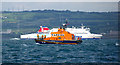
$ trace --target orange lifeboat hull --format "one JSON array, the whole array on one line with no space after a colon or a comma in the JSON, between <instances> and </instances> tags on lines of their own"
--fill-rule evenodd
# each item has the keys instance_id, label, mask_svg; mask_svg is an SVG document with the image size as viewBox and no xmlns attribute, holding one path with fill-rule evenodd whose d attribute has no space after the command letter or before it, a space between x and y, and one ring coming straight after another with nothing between
<instances>
[{"instance_id":1,"label":"orange lifeboat hull","mask_svg":"<svg viewBox=\"0 0 120 65\"><path fill-rule=\"evenodd\" d=\"M43 40L35 39L36 43L43 44L79 44L83 41L81 40L66 40L62 41L58 40L60 41L56 40Z\"/></svg>"}]
</instances>

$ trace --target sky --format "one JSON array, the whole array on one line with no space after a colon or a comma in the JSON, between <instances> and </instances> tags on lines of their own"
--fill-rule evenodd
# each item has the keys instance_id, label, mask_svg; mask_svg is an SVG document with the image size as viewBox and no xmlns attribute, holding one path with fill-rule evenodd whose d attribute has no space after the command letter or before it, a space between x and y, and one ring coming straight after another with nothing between
<instances>
[{"instance_id":1,"label":"sky","mask_svg":"<svg viewBox=\"0 0 120 65\"><path fill-rule=\"evenodd\" d=\"M119 2L119 0L0 0L3 2Z\"/></svg>"},{"instance_id":2,"label":"sky","mask_svg":"<svg viewBox=\"0 0 120 65\"><path fill-rule=\"evenodd\" d=\"M42 10L46 9L49 10L47 9L53 10L51 9L58 10L64 10L79 11L83 11L92 12L90 11L95 12L105 12L114 11L118 11L118 3L116 2L2 2L2 10L5 11L9 11L7 10L11 11L15 11L30 10Z\"/></svg>"}]
</instances>

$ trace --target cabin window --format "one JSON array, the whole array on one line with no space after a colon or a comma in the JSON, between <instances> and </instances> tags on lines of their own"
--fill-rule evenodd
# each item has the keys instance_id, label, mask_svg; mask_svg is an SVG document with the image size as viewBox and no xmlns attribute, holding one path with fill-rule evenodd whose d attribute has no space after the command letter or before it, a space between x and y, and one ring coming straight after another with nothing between
<instances>
[{"instance_id":1,"label":"cabin window","mask_svg":"<svg viewBox=\"0 0 120 65\"><path fill-rule=\"evenodd\" d=\"M53 34L52 35L53 37Z\"/></svg>"},{"instance_id":2,"label":"cabin window","mask_svg":"<svg viewBox=\"0 0 120 65\"><path fill-rule=\"evenodd\" d=\"M61 36L60 33L59 36Z\"/></svg>"},{"instance_id":3,"label":"cabin window","mask_svg":"<svg viewBox=\"0 0 120 65\"><path fill-rule=\"evenodd\" d=\"M58 34L55 35L58 36Z\"/></svg>"},{"instance_id":4,"label":"cabin window","mask_svg":"<svg viewBox=\"0 0 120 65\"><path fill-rule=\"evenodd\" d=\"M60 39L61 39L61 37L57 38Z\"/></svg>"},{"instance_id":5,"label":"cabin window","mask_svg":"<svg viewBox=\"0 0 120 65\"><path fill-rule=\"evenodd\" d=\"M59 35L62 36L62 34Z\"/></svg>"},{"instance_id":6,"label":"cabin window","mask_svg":"<svg viewBox=\"0 0 120 65\"><path fill-rule=\"evenodd\" d=\"M59 36L59 34L56 35Z\"/></svg>"}]
</instances>

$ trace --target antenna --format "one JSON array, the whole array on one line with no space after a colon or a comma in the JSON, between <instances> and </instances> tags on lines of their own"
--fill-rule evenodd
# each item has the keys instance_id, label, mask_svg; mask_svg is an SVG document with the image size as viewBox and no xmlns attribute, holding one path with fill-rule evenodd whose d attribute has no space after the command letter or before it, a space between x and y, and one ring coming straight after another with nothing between
<instances>
[{"instance_id":1,"label":"antenna","mask_svg":"<svg viewBox=\"0 0 120 65\"><path fill-rule=\"evenodd\" d=\"M67 21L67 17L65 21L66 21L66 25L68 22Z\"/></svg>"},{"instance_id":2,"label":"antenna","mask_svg":"<svg viewBox=\"0 0 120 65\"><path fill-rule=\"evenodd\" d=\"M66 17L65 24L63 24L63 29L67 28L68 22Z\"/></svg>"},{"instance_id":3,"label":"antenna","mask_svg":"<svg viewBox=\"0 0 120 65\"><path fill-rule=\"evenodd\" d=\"M70 24L68 24L68 19L66 17L66 23L65 21L66 25L66 26Z\"/></svg>"}]
</instances>

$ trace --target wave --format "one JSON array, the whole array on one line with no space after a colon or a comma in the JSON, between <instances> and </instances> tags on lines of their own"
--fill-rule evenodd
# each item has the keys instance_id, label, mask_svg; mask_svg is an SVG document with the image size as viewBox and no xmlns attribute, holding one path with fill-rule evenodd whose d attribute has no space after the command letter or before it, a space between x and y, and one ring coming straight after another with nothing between
<instances>
[{"instance_id":1,"label":"wave","mask_svg":"<svg viewBox=\"0 0 120 65\"><path fill-rule=\"evenodd\" d=\"M27 47L29 45L24 44L22 45Z\"/></svg>"},{"instance_id":2,"label":"wave","mask_svg":"<svg viewBox=\"0 0 120 65\"><path fill-rule=\"evenodd\" d=\"M116 42L115 45L118 46L120 45Z\"/></svg>"},{"instance_id":3,"label":"wave","mask_svg":"<svg viewBox=\"0 0 120 65\"><path fill-rule=\"evenodd\" d=\"M20 40L20 38L12 38L9 40Z\"/></svg>"},{"instance_id":4,"label":"wave","mask_svg":"<svg viewBox=\"0 0 120 65\"><path fill-rule=\"evenodd\" d=\"M38 44L39 46L39 43L35 43Z\"/></svg>"}]
</instances>

